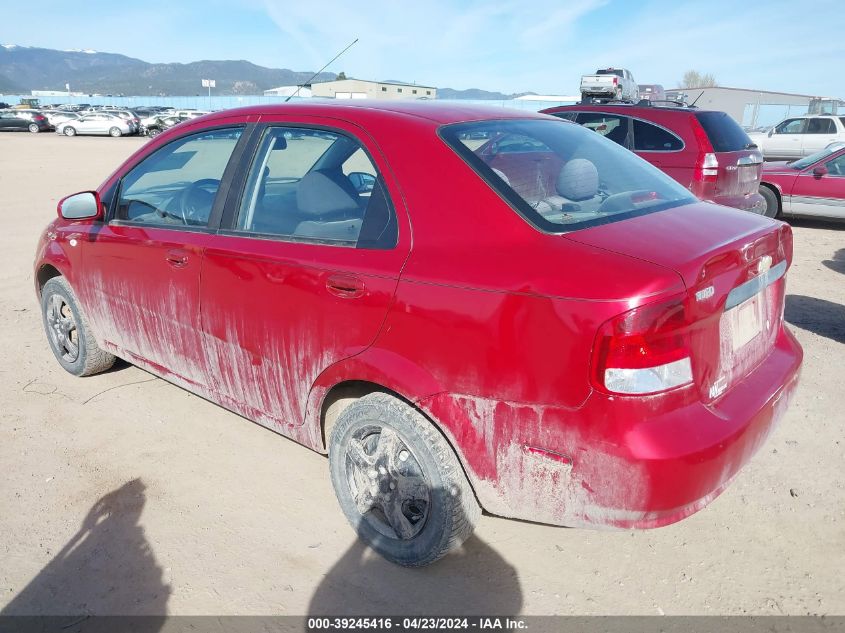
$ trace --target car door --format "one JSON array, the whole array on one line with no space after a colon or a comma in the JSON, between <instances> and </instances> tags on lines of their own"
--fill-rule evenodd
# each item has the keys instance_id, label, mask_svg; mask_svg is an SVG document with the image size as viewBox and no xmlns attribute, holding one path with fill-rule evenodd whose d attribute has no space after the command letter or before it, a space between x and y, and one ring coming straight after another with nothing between
<instances>
[{"instance_id":1,"label":"car door","mask_svg":"<svg viewBox=\"0 0 845 633\"><path fill-rule=\"evenodd\" d=\"M225 127L189 133L146 155L121 177L110 204L108 219L86 244L83 253L83 294L96 330L119 355L167 375L183 385L208 386L208 374L200 324L199 286L203 254L220 213L212 214L219 197L221 206L231 175L226 170L241 135L243 126L231 124Z\"/></svg>"},{"instance_id":2,"label":"car door","mask_svg":"<svg viewBox=\"0 0 845 633\"><path fill-rule=\"evenodd\" d=\"M795 118L785 120L773 128L764 144L764 152L767 157L786 158L800 158L802 155L803 140L806 127L806 118Z\"/></svg>"},{"instance_id":3,"label":"car door","mask_svg":"<svg viewBox=\"0 0 845 633\"><path fill-rule=\"evenodd\" d=\"M400 194L376 145L361 129L338 120L304 117L293 122L277 114L257 138L253 162L245 168L243 186L232 189L220 233L206 250L201 286L203 334L216 371L217 390L244 414L268 426L293 427L303 423L309 391L319 375L332 364L362 352L375 340L393 297L399 275L410 248L409 229ZM353 173L367 173L371 178L357 177L365 186L358 192L347 177Z\"/></svg>"},{"instance_id":4,"label":"car door","mask_svg":"<svg viewBox=\"0 0 845 633\"><path fill-rule=\"evenodd\" d=\"M806 131L803 135L802 156L808 156L822 150L832 143L838 141L837 130L834 119L830 117L817 117L807 119Z\"/></svg>"},{"instance_id":5,"label":"car door","mask_svg":"<svg viewBox=\"0 0 845 633\"><path fill-rule=\"evenodd\" d=\"M828 217L845 219L845 150L840 150L838 154L822 163L815 164L802 171L797 177L793 186L790 198L790 212L796 214ZM816 174L815 169L820 166L824 166L828 172L823 174Z\"/></svg>"}]
</instances>

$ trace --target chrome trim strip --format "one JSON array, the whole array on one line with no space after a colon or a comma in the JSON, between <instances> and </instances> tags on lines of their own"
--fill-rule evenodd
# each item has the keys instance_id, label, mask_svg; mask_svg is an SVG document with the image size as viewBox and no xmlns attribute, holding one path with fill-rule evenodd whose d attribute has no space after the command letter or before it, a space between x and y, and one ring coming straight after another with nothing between
<instances>
[{"instance_id":1,"label":"chrome trim strip","mask_svg":"<svg viewBox=\"0 0 845 633\"><path fill-rule=\"evenodd\" d=\"M787 266L786 260L784 260L758 276L734 288L728 295L725 306L725 312L741 304L784 276Z\"/></svg>"}]
</instances>

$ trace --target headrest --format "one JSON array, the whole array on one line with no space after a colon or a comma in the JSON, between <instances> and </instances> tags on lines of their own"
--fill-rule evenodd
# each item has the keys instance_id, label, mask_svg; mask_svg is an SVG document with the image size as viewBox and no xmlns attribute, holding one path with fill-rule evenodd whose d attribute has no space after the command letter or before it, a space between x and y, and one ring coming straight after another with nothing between
<instances>
[{"instance_id":1,"label":"headrest","mask_svg":"<svg viewBox=\"0 0 845 633\"><path fill-rule=\"evenodd\" d=\"M589 199L597 195L599 184L598 172L595 166L591 161L584 159L572 159L564 165L558 175L556 182L556 189L561 196L573 201L580 201Z\"/></svg>"},{"instance_id":2,"label":"headrest","mask_svg":"<svg viewBox=\"0 0 845 633\"><path fill-rule=\"evenodd\" d=\"M354 199L341 187L326 175L318 171L311 171L301 179L297 188L297 205L300 212L307 215L319 216L334 215L340 215L359 210L358 202Z\"/></svg>"}]
</instances>

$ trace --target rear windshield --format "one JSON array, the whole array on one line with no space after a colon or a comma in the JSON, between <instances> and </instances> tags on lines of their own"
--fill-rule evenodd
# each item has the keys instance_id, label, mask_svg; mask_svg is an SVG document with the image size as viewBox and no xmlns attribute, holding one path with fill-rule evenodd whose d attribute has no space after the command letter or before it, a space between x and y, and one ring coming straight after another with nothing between
<instances>
[{"instance_id":1,"label":"rear windshield","mask_svg":"<svg viewBox=\"0 0 845 633\"><path fill-rule=\"evenodd\" d=\"M597 70L595 74L598 75L615 75L621 77L625 76L622 70L612 69L607 69L605 70Z\"/></svg>"},{"instance_id":2,"label":"rear windshield","mask_svg":"<svg viewBox=\"0 0 845 633\"><path fill-rule=\"evenodd\" d=\"M442 138L517 211L538 229L552 233L561 233L687 204L695 200L687 190L662 172L623 147L581 126L559 120L488 120L444 126L440 131Z\"/></svg>"},{"instance_id":3,"label":"rear windshield","mask_svg":"<svg viewBox=\"0 0 845 633\"><path fill-rule=\"evenodd\" d=\"M709 111L711 112L696 112L695 115L707 134L715 152L731 152L749 149L752 141L738 123L727 114L723 112Z\"/></svg>"}]
</instances>

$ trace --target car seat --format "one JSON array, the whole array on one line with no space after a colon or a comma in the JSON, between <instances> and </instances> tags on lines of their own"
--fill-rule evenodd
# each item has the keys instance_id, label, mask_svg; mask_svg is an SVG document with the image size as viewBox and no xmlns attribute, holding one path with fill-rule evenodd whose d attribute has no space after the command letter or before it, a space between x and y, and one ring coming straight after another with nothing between
<instances>
[{"instance_id":1,"label":"car seat","mask_svg":"<svg viewBox=\"0 0 845 633\"><path fill-rule=\"evenodd\" d=\"M292 236L343 242L356 242L362 226L362 212L357 194L354 198L348 191L323 171L311 171L300 180L296 193L296 201L300 217L307 218L297 224Z\"/></svg>"}]
</instances>

